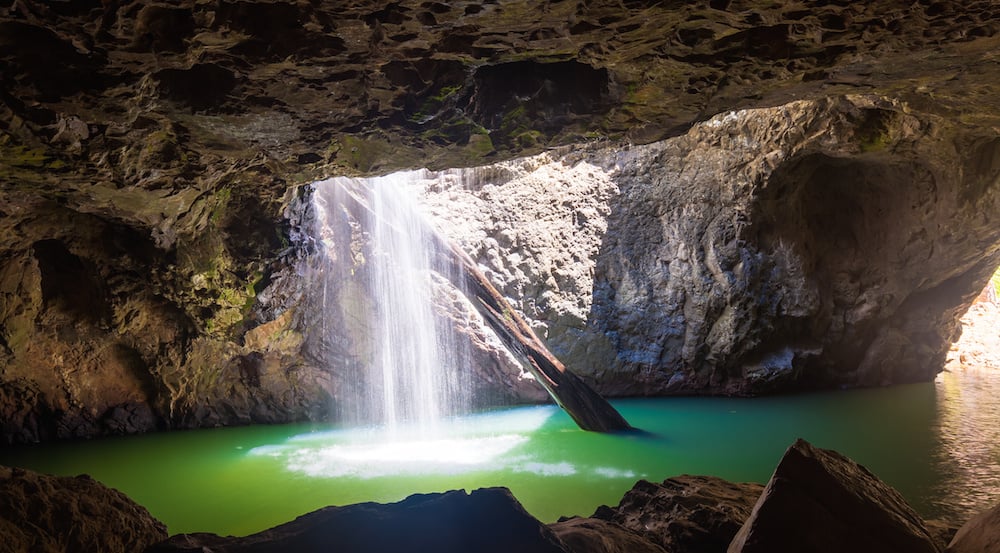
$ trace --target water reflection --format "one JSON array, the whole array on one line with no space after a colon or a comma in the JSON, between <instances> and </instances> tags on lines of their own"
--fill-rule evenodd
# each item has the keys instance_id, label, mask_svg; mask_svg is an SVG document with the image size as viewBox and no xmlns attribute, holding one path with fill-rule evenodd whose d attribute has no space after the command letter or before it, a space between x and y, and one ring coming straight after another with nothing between
<instances>
[{"instance_id":1,"label":"water reflection","mask_svg":"<svg viewBox=\"0 0 1000 553\"><path fill-rule=\"evenodd\" d=\"M966 368L952 372L941 373L936 380L938 407L935 431L938 450L934 458L940 480L930 491L929 499L934 511L949 520L960 522L975 514L991 507L1000 499L1000 371L988 368Z\"/></svg>"}]
</instances>

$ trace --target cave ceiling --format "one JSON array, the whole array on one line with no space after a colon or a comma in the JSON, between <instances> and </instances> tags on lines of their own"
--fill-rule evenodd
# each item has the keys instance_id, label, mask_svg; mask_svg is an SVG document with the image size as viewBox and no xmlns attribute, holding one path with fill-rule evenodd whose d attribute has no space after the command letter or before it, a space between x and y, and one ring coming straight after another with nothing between
<instances>
[{"instance_id":1,"label":"cave ceiling","mask_svg":"<svg viewBox=\"0 0 1000 553\"><path fill-rule=\"evenodd\" d=\"M253 187L262 198L281 196L285 188L322 175L383 173L398 168L478 165L559 145L598 140L648 142L682 133L695 122L727 110L847 93L874 93L903 100L914 109L960 118L970 125L997 126L1000 98L997 92L1000 7L991 2L644 2L640 1L328 2L175 1L159 2L19 1L0 11L0 178L8 204L37 195L91 212L156 228L170 226L221 183Z\"/></svg>"}]
</instances>

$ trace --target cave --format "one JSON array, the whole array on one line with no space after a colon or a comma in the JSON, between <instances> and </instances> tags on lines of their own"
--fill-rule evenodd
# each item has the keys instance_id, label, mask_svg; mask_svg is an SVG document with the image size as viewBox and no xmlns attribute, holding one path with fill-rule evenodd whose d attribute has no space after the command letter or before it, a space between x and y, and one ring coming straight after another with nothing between
<instances>
[{"instance_id":1,"label":"cave","mask_svg":"<svg viewBox=\"0 0 1000 553\"><path fill-rule=\"evenodd\" d=\"M0 9L0 530L15 550L228 551L332 548L442 550L505 548L545 551L750 551L820 548L773 521L773 510L830 536L829 550L975 551L983 513L1000 500L995 399L1000 380L979 321L991 320L1000 254L1000 92L995 65L1000 9L991 2L722 2L521 1L451 2L177 1L16 1ZM581 431L563 388L592 393L627 420L613 432ZM827 511L811 511L794 492L781 512L785 482L796 482ZM687 493L700 497L697 509L665 508ZM535 370L528 349L550 360L555 373ZM840 511L850 496L880 503ZM698 540L675 529L698 520ZM494 534L457 531L461 527L511 530ZM872 533L842 530L878 524Z\"/></svg>"}]
</instances>

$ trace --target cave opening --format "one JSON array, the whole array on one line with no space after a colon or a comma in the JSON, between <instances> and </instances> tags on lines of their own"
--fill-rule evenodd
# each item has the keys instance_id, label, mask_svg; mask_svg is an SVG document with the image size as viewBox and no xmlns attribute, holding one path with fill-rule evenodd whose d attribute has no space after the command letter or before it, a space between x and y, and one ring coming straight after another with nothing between
<instances>
[{"instance_id":1,"label":"cave opening","mask_svg":"<svg viewBox=\"0 0 1000 553\"><path fill-rule=\"evenodd\" d=\"M254 293L281 300L271 285L293 288L290 303L267 305L277 316L248 333L234 362L211 374L234 373L233 394L253 405L275 384L276 376L322 364L335 419L304 425L219 430L210 441L195 434L154 436L122 458L164 476L153 488L141 491L148 505L177 532L202 531L246 535L332 502L395 501L410 493L499 485L508 486L533 515L547 522L612 503L638 479L659 480L681 472L710 472L732 480L765 482L779 452L800 435L859 457L898 488L921 512L957 519L984 505L1000 490L982 484L995 476L988 470L963 480L953 469L976 437L938 426L943 419L964 429L966 417L941 418L942 398L967 393L963 385L919 383L913 385L762 398L690 397L616 399L615 404L645 435L588 437L574 431L572 422L553 405L511 405L542 400L494 338L470 320L468 303L432 277L430 287L417 286L413 274L391 282L373 264L380 257L420 253L419 231L390 254L373 245L379 233L346 214L333 198L314 187L312 199L326 205L297 210L284 222L297 231L324 218L317 233L289 246L287 273L276 272ZM688 199L673 185L684 176L656 146L625 151L585 149L546 154L485 167L377 176L402 187L385 189L397 200L436 212L460 211L448 232L464 240L475 258L531 318L531 324L598 381L608 361L643 364L642 378L664 368L651 365L685 361L681 335L700 331L696 301L718 299L711 288L680 289L675 325L683 330L641 355L615 349L618 327L590 325L595 317L667 296L655 283L638 281L646 270L675 285L690 275L724 285L799 274L811 277L816 293L780 299L790 319L774 327L811 351L826 336L862 345L838 359L847 367L865 361L863 334L891 315L871 311L864 288L882 290L902 278L888 268L865 271L871 257L892 264L922 247L894 222L905 220L907 206L922 205L934 181L923 168L812 152L778 167L759 194L741 205L757 225L735 231L695 222L693 204L722 206L717 188ZM379 357L377 342L396 339L380 333L366 313L380 311L365 284L380 280L404 301L416 296L436 296L448 309L409 321L401 312L388 314L410 334L446 323L458 336L428 338L439 349L490 344L460 362L431 360L425 366L472 396L460 405L440 409L439 431L432 437L405 419L421 410L407 399L370 409L381 415L398 407L404 416L388 437L368 416L351 415L349 393L369 394L366 380L386 380L370 374L364 362ZM32 254L41 274L40 290L50 304L84 310L59 290L85 280L89 266L58 242L36 242ZM928 308L937 292L957 292L966 281L951 277L912 297L872 303L887 313L901 305ZM707 309L706 341L722 341L733 309ZM140 477L119 466L84 465L81 469L124 487ZM231 511L191 508L192 486L237 504ZM853 317L855 335L831 326L796 327L815 312L842 322ZM274 350L289 343L301 348L305 361L291 370L279 364ZM85 458L108 459L110 446L96 442L78 447ZM635 248L637 238L670 246L669 254ZM191 476L183 459L206 459L207 473ZM315 253L325 248L329 257L351 262L336 269L320 263ZM298 279L312 279L323 299L302 292ZM230 483L209 476L230 469L246 476ZM760 351L783 347L786 336L758 343ZM624 315L636 320L652 317L657 305ZM31 452L11 451L13 462L30 462ZM414 378L402 385L420 395L423 384ZM238 211L250 226L260 210ZM723 186L722 178L695 182L696 186ZM730 254L728 244L758 249ZM273 490L283 488L289 499L274 501ZM954 446L942 461L941 442ZM261 489L243 490L246 477ZM950 432L962 440L947 442L942 436ZM692 358L715 362L701 351ZM252 507L267 503L267 513Z\"/></svg>"}]
</instances>

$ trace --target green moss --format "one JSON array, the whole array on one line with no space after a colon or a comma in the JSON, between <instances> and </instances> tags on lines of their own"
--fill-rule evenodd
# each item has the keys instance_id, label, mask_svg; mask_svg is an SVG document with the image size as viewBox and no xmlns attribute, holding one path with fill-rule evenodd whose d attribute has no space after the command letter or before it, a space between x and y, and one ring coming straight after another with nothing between
<instances>
[{"instance_id":1,"label":"green moss","mask_svg":"<svg viewBox=\"0 0 1000 553\"><path fill-rule=\"evenodd\" d=\"M187 165L189 161L188 153L181 147L177 136L169 130L159 130L149 134L145 140L145 144L140 152L140 162L147 165L156 166L170 165L176 162L182 165Z\"/></svg>"},{"instance_id":2,"label":"green moss","mask_svg":"<svg viewBox=\"0 0 1000 553\"><path fill-rule=\"evenodd\" d=\"M474 133L470 138L466 150L471 157L483 157L495 151L495 147L488 133L486 133L484 128L482 133Z\"/></svg>"},{"instance_id":3,"label":"green moss","mask_svg":"<svg viewBox=\"0 0 1000 553\"><path fill-rule=\"evenodd\" d=\"M889 137L885 134L876 134L868 137L863 137L859 145L862 152L877 152L885 149L889 142Z\"/></svg>"},{"instance_id":4,"label":"green moss","mask_svg":"<svg viewBox=\"0 0 1000 553\"><path fill-rule=\"evenodd\" d=\"M232 192L230 188L224 188L215 194L215 200L216 204L209 216L209 220L212 225L217 226L222 220L229 202L232 196Z\"/></svg>"},{"instance_id":5,"label":"green moss","mask_svg":"<svg viewBox=\"0 0 1000 553\"><path fill-rule=\"evenodd\" d=\"M362 138L352 135L344 135L338 139L339 144L332 147L336 154L336 159L352 168L362 172L370 170L387 148L385 143L375 138Z\"/></svg>"},{"instance_id":6,"label":"green moss","mask_svg":"<svg viewBox=\"0 0 1000 553\"><path fill-rule=\"evenodd\" d=\"M519 104L506 113L504 115L501 121L501 130L508 131L516 128L525 126L526 112L524 105Z\"/></svg>"},{"instance_id":7,"label":"green moss","mask_svg":"<svg viewBox=\"0 0 1000 553\"><path fill-rule=\"evenodd\" d=\"M527 130L516 135L514 138L515 143L520 147L525 148L535 147L543 136L541 132L534 130Z\"/></svg>"},{"instance_id":8,"label":"green moss","mask_svg":"<svg viewBox=\"0 0 1000 553\"><path fill-rule=\"evenodd\" d=\"M447 101L462 89L462 85L454 85L452 86L443 86L434 94L428 97L417 110L417 111L408 118L412 122L420 124L426 122L431 116L440 111Z\"/></svg>"},{"instance_id":9,"label":"green moss","mask_svg":"<svg viewBox=\"0 0 1000 553\"><path fill-rule=\"evenodd\" d=\"M32 148L17 142L12 136L5 134L0 134L0 174L13 173L9 171L4 171L3 168L21 168L55 170L61 170L67 167L64 161L55 157L43 148Z\"/></svg>"},{"instance_id":10,"label":"green moss","mask_svg":"<svg viewBox=\"0 0 1000 553\"><path fill-rule=\"evenodd\" d=\"M445 86L441 88L437 94L432 97L432 99L440 102L444 101L459 91L463 87L460 85L454 85L452 86Z\"/></svg>"},{"instance_id":11,"label":"green moss","mask_svg":"<svg viewBox=\"0 0 1000 553\"><path fill-rule=\"evenodd\" d=\"M860 150L866 153L883 151L892 142L891 129L893 125L894 115L888 111L872 109L867 111L864 118L857 127L856 136Z\"/></svg>"}]
</instances>

